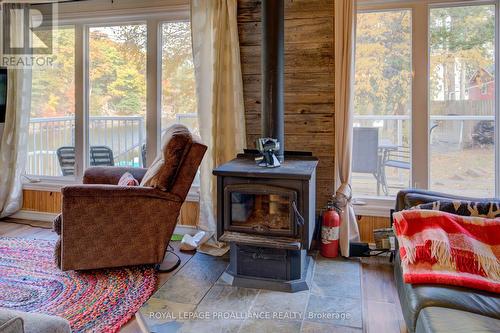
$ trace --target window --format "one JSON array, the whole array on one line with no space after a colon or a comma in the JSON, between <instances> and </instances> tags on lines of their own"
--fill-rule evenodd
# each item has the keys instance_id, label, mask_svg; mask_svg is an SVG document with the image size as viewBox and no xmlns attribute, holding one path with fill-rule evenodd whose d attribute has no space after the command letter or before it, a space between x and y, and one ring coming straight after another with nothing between
<instances>
[{"instance_id":1,"label":"window","mask_svg":"<svg viewBox=\"0 0 500 333\"><path fill-rule=\"evenodd\" d=\"M96 11L93 15L82 17L68 9L60 11L59 21L62 25L55 32L56 43L54 67L33 70L32 105L29 138L29 148L26 175L35 180L39 179L45 184L79 181L87 167L97 165L109 165L133 167L145 167L158 152L160 144L161 130L175 122L182 123L198 133L194 74L189 17L189 7L182 8L176 5L171 8L166 5L164 10L153 14L147 9L124 9L120 11Z\"/></svg>"},{"instance_id":2,"label":"window","mask_svg":"<svg viewBox=\"0 0 500 333\"><path fill-rule=\"evenodd\" d=\"M146 144L146 43L147 37L145 24L123 25L89 27L89 80L90 84L88 132L89 140L88 152L90 165L112 165L134 167L143 167L143 154Z\"/></svg>"},{"instance_id":3,"label":"window","mask_svg":"<svg viewBox=\"0 0 500 333\"><path fill-rule=\"evenodd\" d=\"M75 86L74 78L75 58L74 50L75 40L75 32L73 27L62 27L54 32L57 47L54 51L55 59L53 68L32 68L32 91L28 146L27 173L31 175L48 176L57 176L61 175L56 151L61 147L74 146L75 108L75 96L74 92Z\"/></svg>"},{"instance_id":4,"label":"window","mask_svg":"<svg viewBox=\"0 0 500 333\"><path fill-rule=\"evenodd\" d=\"M355 66L355 78L352 181L356 197L392 197L402 188L414 187L467 196L500 196L500 185L498 131L499 116L498 89L495 78L498 71L498 18L500 0L445 3L431 0L425 3L388 1L384 4L373 5L368 1L361 1L358 9Z\"/></svg>"},{"instance_id":5,"label":"window","mask_svg":"<svg viewBox=\"0 0 500 333\"><path fill-rule=\"evenodd\" d=\"M357 22L354 111L353 126L353 189L356 193L366 195L392 195L396 187L408 187L410 178L410 146L412 67L412 15L409 9L381 12L358 13Z\"/></svg>"},{"instance_id":6,"label":"window","mask_svg":"<svg viewBox=\"0 0 500 333\"><path fill-rule=\"evenodd\" d=\"M486 98L482 91L466 96L465 92L470 87L474 89L474 82L489 82L493 87L495 78L491 73L495 73L495 5L477 5L471 6L431 8L429 22L430 77L429 84L430 138L429 142L430 164L430 189L449 193L483 197L495 195L495 148L494 131L495 109L494 92Z\"/></svg>"},{"instance_id":7,"label":"window","mask_svg":"<svg viewBox=\"0 0 500 333\"><path fill-rule=\"evenodd\" d=\"M162 97L161 104L162 110L161 125L163 130L174 123L180 123L185 125L195 133L199 134L196 106L197 106L195 86L194 69L191 41L190 22L167 22L162 24Z\"/></svg>"}]
</instances>

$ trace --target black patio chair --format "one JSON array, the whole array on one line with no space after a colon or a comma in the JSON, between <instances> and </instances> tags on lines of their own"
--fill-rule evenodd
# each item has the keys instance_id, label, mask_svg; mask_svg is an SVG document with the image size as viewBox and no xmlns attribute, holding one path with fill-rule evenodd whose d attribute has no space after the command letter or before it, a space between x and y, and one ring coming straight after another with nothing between
<instances>
[{"instance_id":1,"label":"black patio chair","mask_svg":"<svg viewBox=\"0 0 500 333\"><path fill-rule=\"evenodd\" d=\"M93 166L114 166L114 163L113 152L109 147L105 146L91 146L90 149L90 165Z\"/></svg>"},{"instance_id":2,"label":"black patio chair","mask_svg":"<svg viewBox=\"0 0 500 333\"><path fill-rule=\"evenodd\" d=\"M72 146L64 146L57 149L57 155L59 163L63 176L71 176L75 174L75 148ZM90 146L90 166L114 166L114 159L112 150L106 146Z\"/></svg>"},{"instance_id":3,"label":"black patio chair","mask_svg":"<svg viewBox=\"0 0 500 333\"><path fill-rule=\"evenodd\" d=\"M147 162L146 158L147 154L147 149L146 144L142 144L141 147L141 152L142 164L143 168L147 168Z\"/></svg>"},{"instance_id":4,"label":"black patio chair","mask_svg":"<svg viewBox=\"0 0 500 333\"><path fill-rule=\"evenodd\" d=\"M75 171L75 147L71 146L65 146L58 148L56 152L61 170L63 176L70 176L74 175Z\"/></svg>"}]
</instances>

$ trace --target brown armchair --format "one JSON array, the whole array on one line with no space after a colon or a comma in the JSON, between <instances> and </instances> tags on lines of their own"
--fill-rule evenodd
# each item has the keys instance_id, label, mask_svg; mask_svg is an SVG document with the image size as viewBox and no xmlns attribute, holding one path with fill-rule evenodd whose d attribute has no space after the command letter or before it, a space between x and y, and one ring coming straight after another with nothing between
<instances>
[{"instance_id":1,"label":"brown armchair","mask_svg":"<svg viewBox=\"0 0 500 333\"><path fill-rule=\"evenodd\" d=\"M176 225L181 206L187 195L207 147L192 138L188 130L182 126L175 126L163 137L163 153L164 165L157 170L156 180L149 181L143 186L132 187L128 186L117 186L118 181L125 172L129 172L141 183L148 169L113 167L93 167L86 170L82 185L63 187L62 192L62 215L54 224L54 229L60 236L55 252L56 263L63 270L77 270L103 268L145 264L156 264L162 262L166 248Z\"/></svg>"}]
</instances>

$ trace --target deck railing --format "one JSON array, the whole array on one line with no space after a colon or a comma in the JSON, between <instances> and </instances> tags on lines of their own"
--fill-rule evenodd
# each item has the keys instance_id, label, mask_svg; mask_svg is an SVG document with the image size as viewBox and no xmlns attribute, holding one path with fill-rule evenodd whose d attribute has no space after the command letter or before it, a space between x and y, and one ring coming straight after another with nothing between
<instances>
[{"instance_id":1,"label":"deck railing","mask_svg":"<svg viewBox=\"0 0 500 333\"><path fill-rule=\"evenodd\" d=\"M475 124L480 121L494 121L496 116L490 115L431 115L429 127L431 136L430 141L431 144L437 144L444 142L461 147L464 143L469 143L472 137L471 134L474 129ZM399 146L403 146L408 143L409 129L409 122L411 119L411 115L353 115L354 126L365 127L380 127L379 140L383 143L389 143Z\"/></svg>"},{"instance_id":2,"label":"deck railing","mask_svg":"<svg viewBox=\"0 0 500 333\"><path fill-rule=\"evenodd\" d=\"M52 117L50 118L32 118L29 125L28 156L26 173L30 175L55 176L60 176L61 172L57 156L57 148L64 146L75 146L74 127L74 117ZM113 152L115 165L126 166L142 166L141 146L145 141L145 133L144 118L139 116L98 116L89 118L89 146L100 145L108 146Z\"/></svg>"},{"instance_id":3,"label":"deck railing","mask_svg":"<svg viewBox=\"0 0 500 333\"><path fill-rule=\"evenodd\" d=\"M142 166L142 158L141 149L146 140L144 118L140 116L97 116L89 118L89 145L105 145L112 149L115 165L128 166ZM75 146L74 117L53 117L49 118L31 118L29 128L27 175L60 176L61 174L56 152L60 146ZM430 117L430 128L437 125L431 137L431 144L437 144L445 139L453 144L462 145L469 137L474 124L480 121L494 121L495 117L491 115L439 115ZM390 143L400 146L406 145L408 139L410 115L354 115L354 126L380 127L380 142L385 143ZM196 113L176 115L175 121L191 127L191 122L196 121Z\"/></svg>"},{"instance_id":4,"label":"deck railing","mask_svg":"<svg viewBox=\"0 0 500 333\"><path fill-rule=\"evenodd\" d=\"M91 116L89 120L88 138L90 146L108 146L113 152L114 164L120 166L143 167L142 147L146 144L145 121L142 116ZM29 175L52 176L62 176L57 156L57 148L64 146L75 146L74 117L68 116L66 117L31 118L29 126L28 153L26 172ZM197 113L185 113L176 115L172 122L184 124L197 133ZM170 122L166 121L162 126L168 126Z\"/></svg>"}]
</instances>

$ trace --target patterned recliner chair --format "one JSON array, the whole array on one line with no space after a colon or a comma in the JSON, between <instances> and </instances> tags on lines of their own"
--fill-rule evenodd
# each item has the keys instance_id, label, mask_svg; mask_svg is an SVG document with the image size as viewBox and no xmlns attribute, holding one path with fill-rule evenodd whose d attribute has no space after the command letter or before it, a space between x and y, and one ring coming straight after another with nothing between
<instances>
[{"instance_id":1,"label":"patterned recliner chair","mask_svg":"<svg viewBox=\"0 0 500 333\"><path fill-rule=\"evenodd\" d=\"M83 185L67 186L62 189L62 214L54 223L54 229L60 236L55 249L55 261L62 270L81 270L145 264L156 264L162 262L166 248L176 225L181 207L187 195L207 147L192 136L187 128L181 125L174 125L167 130L162 139L162 152L165 163L159 168L160 155L149 169L114 167L93 167L86 170L83 179ZM149 179L144 186L133 187L116 185L124 172L130 172L140 183L145 176Z\"/></svg>"}]
</instances>

